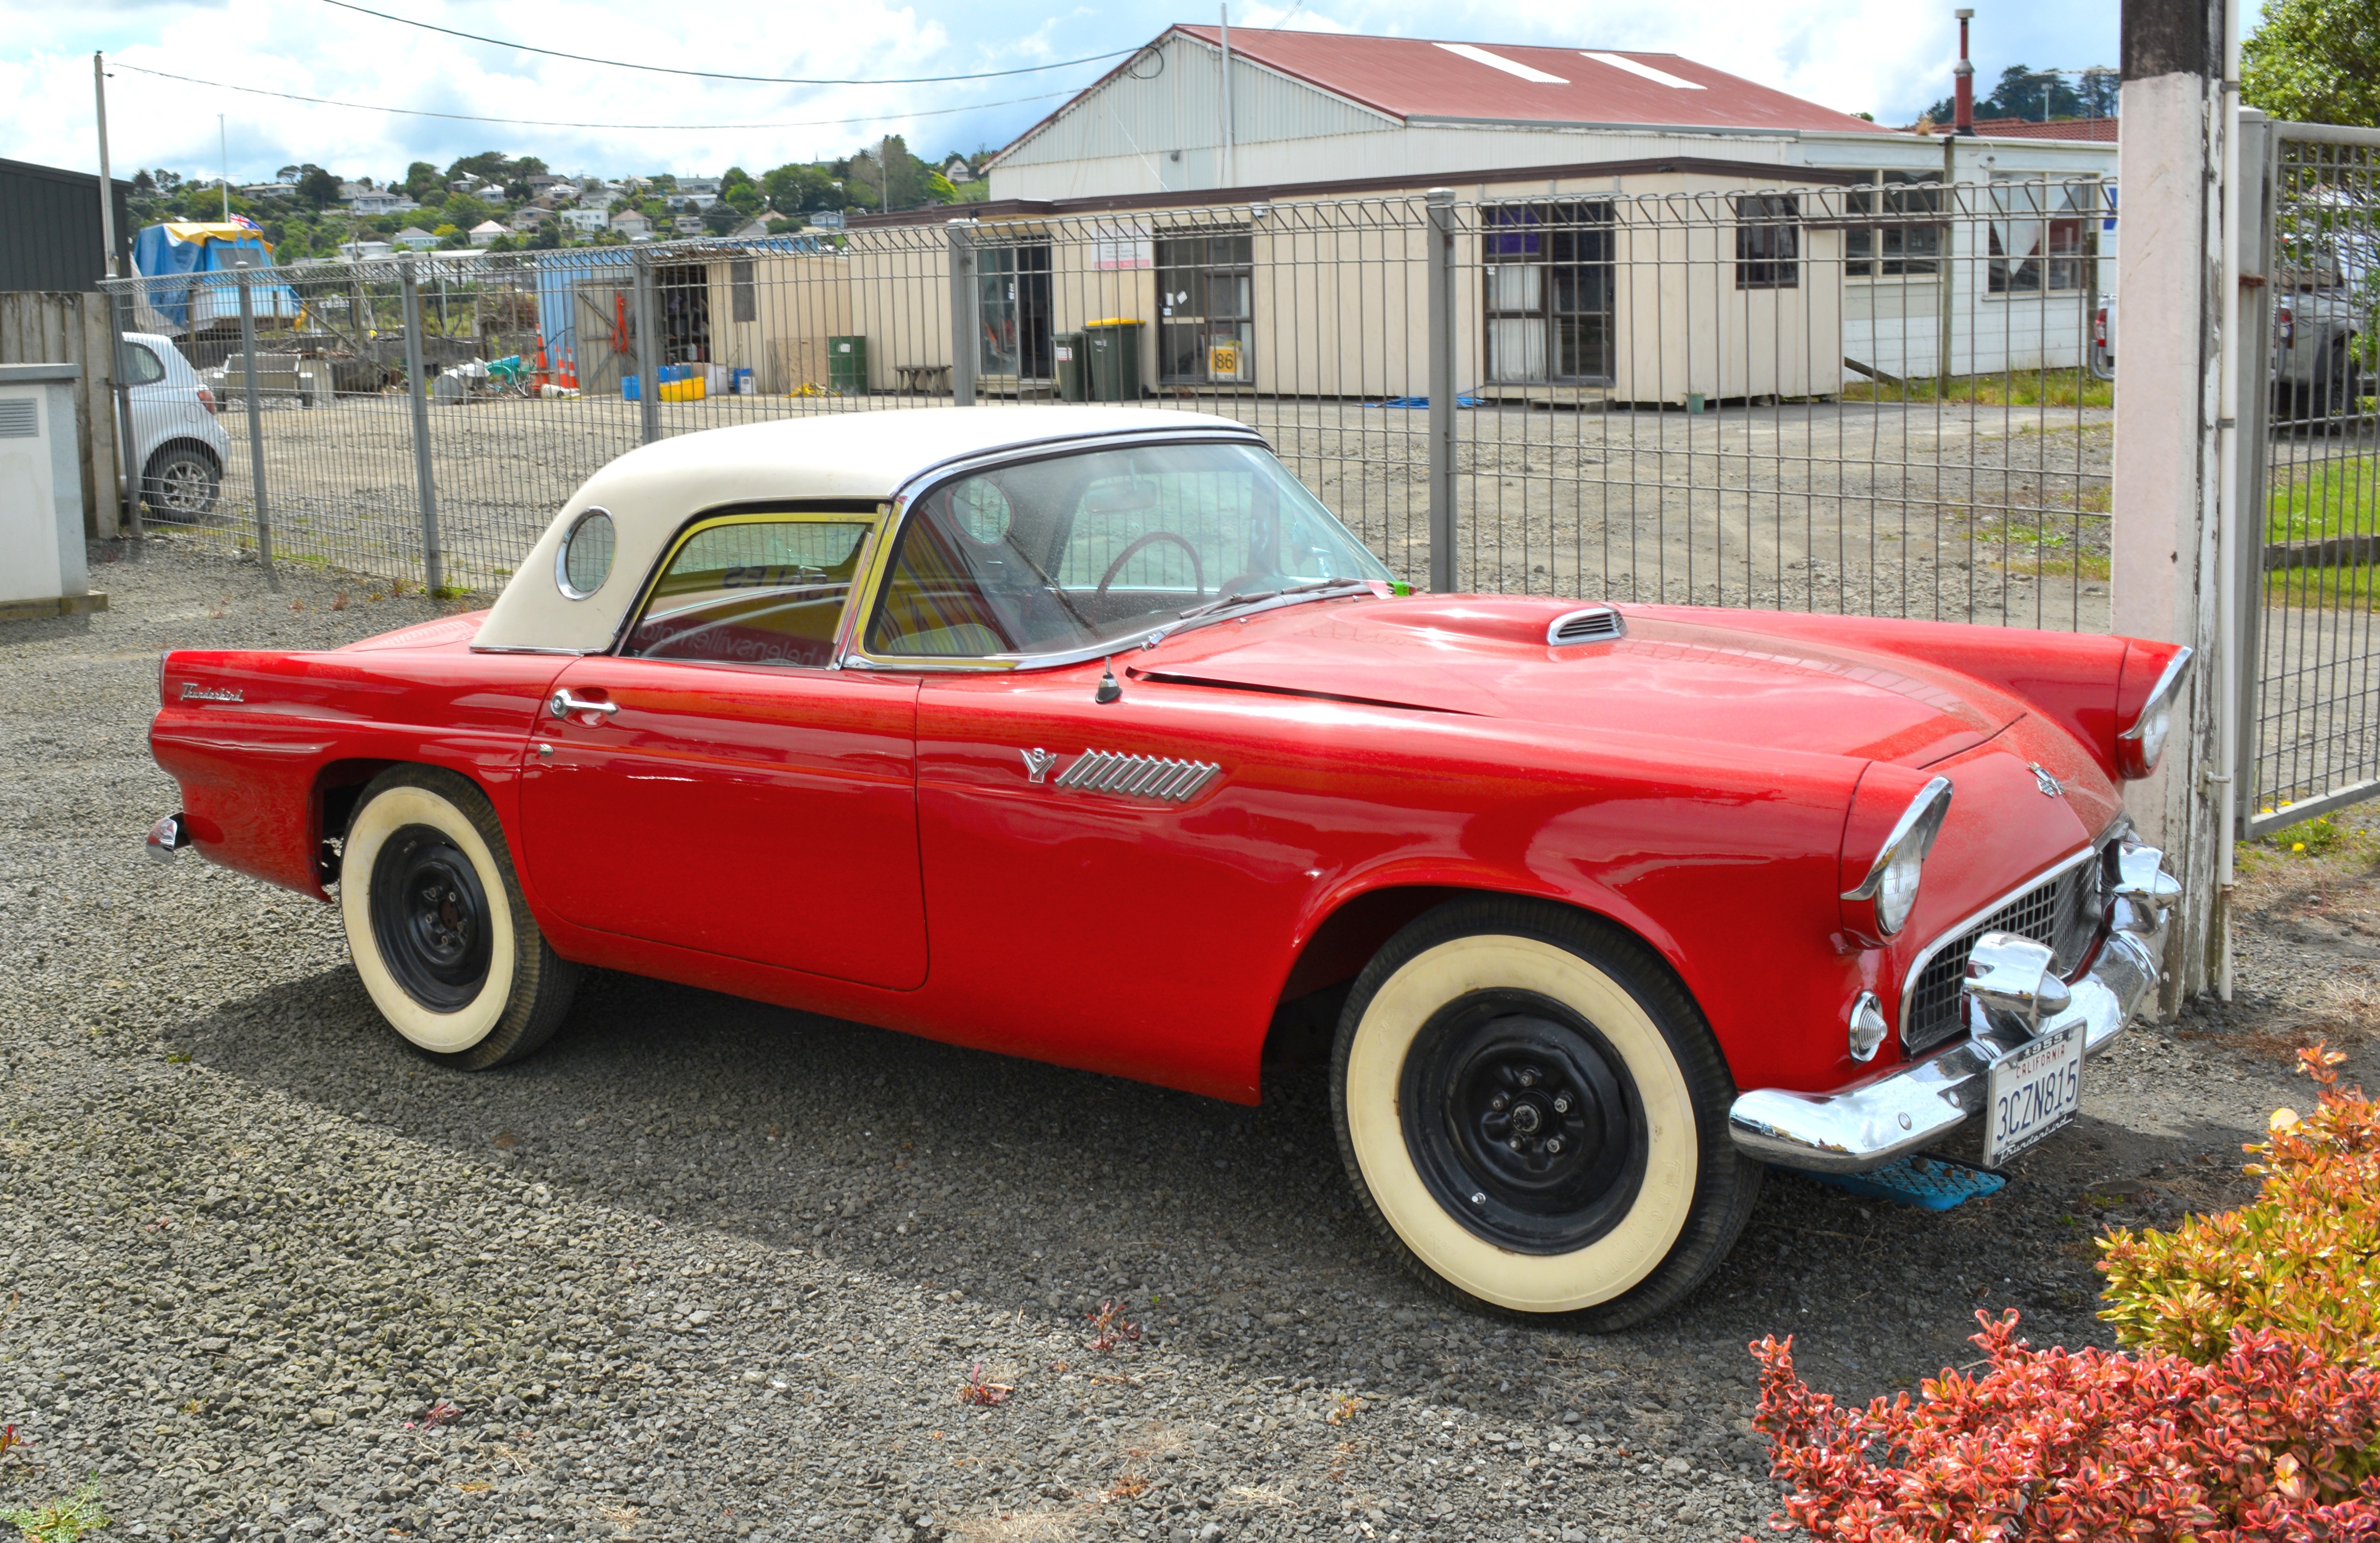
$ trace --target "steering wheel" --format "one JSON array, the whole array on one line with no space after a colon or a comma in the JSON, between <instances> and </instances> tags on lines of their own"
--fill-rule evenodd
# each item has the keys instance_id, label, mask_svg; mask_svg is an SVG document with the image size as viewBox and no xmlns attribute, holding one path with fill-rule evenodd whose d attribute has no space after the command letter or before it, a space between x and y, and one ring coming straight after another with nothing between
<instances>
[{"instance_id":1,"label":"steering wheel","mask_svg":"<svg viewBox=\"0 0 2380 1543\"><path fill-rule=\"evenodd\" d=\"M1113 581L1129 560L1147 547L1162 542L1169 542L1179 547L1188 555L1194 568L1194 594L1204 595L1203 566L1196 548L1182 536L1168 530L1157 530L1147 533L1129 543L1111 564L1096 588L1095 598L1103 598Z\"/></svg>"}]
</instances>

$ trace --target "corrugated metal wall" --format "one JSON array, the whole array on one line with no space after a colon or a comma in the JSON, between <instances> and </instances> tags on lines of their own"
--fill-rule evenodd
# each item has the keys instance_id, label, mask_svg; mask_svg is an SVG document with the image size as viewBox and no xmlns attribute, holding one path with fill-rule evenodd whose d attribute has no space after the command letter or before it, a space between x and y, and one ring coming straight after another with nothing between
<instances>
[{"instance_id":1,"label":"corrugated metal wall","mask_svg":"<svg viewBox=\"0 0 2380 1543\"><path fill-rule=\"evenodd\" d=\"M0 159L0 291L91 291L105 271L96 176ZM128 204L129 184L118 179L115 184L117 246L128 273L132 233Z\"/></svg>"},{"instance_id":2,"label":"corrugated metal wall","mask_svg":"<svg viewBox=\"0 0 2380 1543\"><path fill-rule=\"evenodd\" d=\"M1211 151L1220 145L1221 63L1217 49L1175 32L1158 47L1135 58L1125 71L1081 100L1002 161L1002 166L1022 166L1120 156L1140 156L1158 167L1160 187L1214 186L1213 181L1182 182L1173 153ZM1401 131L1402 121L1350 103L1233 56L1234 135L1237 144Z\"/></svg>"}]
</instances>

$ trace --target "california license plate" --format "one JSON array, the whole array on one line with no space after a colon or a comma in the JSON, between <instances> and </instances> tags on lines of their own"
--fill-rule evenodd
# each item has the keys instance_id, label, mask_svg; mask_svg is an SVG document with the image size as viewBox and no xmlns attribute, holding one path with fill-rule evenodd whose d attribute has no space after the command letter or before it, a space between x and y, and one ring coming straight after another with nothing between
<instances>
[{"instance_id":1,"label":"california license plate","mask_svg":"<svg viewBox=\"0 0 2380 1543\"><path fill-rule=\"evenodd\" d=\"M2073 1121L2079 1110L2080 1075L2083 1047L2082 1026L2077 1023L2046 1035L1992 1065L1987 1075L1988 1108L1983 1156L1983 1166L1995 1169Z\"/></svg>"}]
</instances>

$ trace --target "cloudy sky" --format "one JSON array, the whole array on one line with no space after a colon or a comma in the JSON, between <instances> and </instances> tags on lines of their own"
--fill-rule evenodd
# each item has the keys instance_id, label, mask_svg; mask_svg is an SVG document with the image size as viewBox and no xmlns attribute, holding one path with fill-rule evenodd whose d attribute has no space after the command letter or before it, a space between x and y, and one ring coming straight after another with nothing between
<instances>
[{"instance_id":1,"label":"cloudy sky","mask_svg":"<svg viewBox=\"0 0 2380 1543\"><path fill-rule=\"evenodd\" d=\"M901 132L919 154L1003 144L1110 64L931 84L782 86L675 78L568 61L440 35L314 0L0 0L0 154L56 166L96 169L90 54L102 49L120 66L108 84L115 168L163 165L201 176L217 168L217 114L223 114L233 176L261 181L281 165L311 161L348 176L388 176L417 158L441 164L480 149L538 154L561 171L701 173L838 155L881 134ZM979 0L783 0L780 4L683 7L637 0L357 0L359 5L513 43L692 70L865 81L1015 69L1130 49L1177 20L1212 21L1211 11L1140 0L1030 8ZM1956 39L1950 6L1899 0L1699 0L1695 4L1514 6L1465 0L1240 0L1232 25L1675 53L1844 110L1903 123L1948 91ZM1976 56L1985 84L2009 64L2076 68L2117 63L2118 0L1977 0ZM598 127L546 127L399 115L385 108ZM320 105L222 89L229 85L327 99Z\"/></svg>"}]
</instances>

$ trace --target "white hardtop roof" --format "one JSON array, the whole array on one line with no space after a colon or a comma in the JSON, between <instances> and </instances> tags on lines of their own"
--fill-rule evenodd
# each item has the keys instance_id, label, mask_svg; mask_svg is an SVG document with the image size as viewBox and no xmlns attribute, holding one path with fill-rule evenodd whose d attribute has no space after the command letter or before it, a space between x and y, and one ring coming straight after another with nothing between
<instances>
[{"instance_id":1,"label":"white hardtop roof","mask_svg":"<svg viewBox=\"0 0 2380 1543\"><path fill-rule=\"evenodd\" d=\"M988 453L1144 433L1254 435L1237 421L1197 412L1101 407L979 407L831 413L691 433L641 446L597 471L564 506L513 576L475 640L476 648L589 652L608 648L651 565L689 517L706 509L775 500L884 500L934 468ZM592 507L605 510L615 525L616 554L604 582L584 600L571 600L560 590L554 568L561 545L580 514Z\"/></svg>"}]
</instances>

